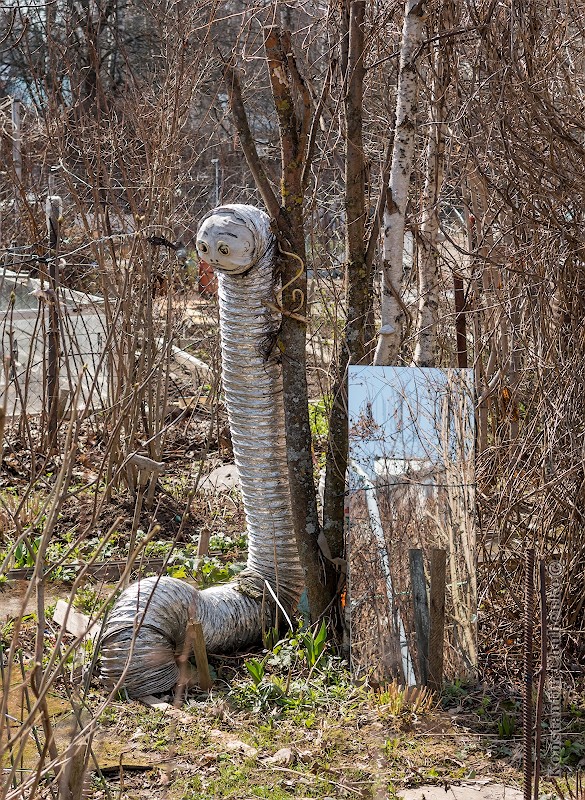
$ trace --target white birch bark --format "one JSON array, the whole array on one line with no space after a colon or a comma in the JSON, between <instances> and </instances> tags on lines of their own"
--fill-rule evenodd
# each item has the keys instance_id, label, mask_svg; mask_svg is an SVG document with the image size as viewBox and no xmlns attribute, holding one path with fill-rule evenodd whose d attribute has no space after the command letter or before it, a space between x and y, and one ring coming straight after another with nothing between
<instances>
[{"instance_id":1,"label":"white birch bark","mask_svg":"<svg viewBox=\"0 0 585 800\"><path fill-rule=\"evenodd\" d=\"M408 193L413 164L415 141L415 118L417 103L417 84L416 61L423 37L425 0L406 0L397 91L396 119L388 202L384 215L384 238L381 310L381 325L373 365L387 365L395 363L401 344L401 336L404 317L403 307L399 299L402 284L405 217Z\"/></svg>"},{"instance_id":2,"label":"white birch bark","mask_svg":"<svg viewBox=\"0 0 585 800\"><path fill-rule=\"evenodd\" d=\"M425 181L423 192L421 223L420 227L421 241L418 269L418 306L413 363L421 367L436 367L439 294L439 266L437 245L439 229L439 201L444 172L445 140L446 127L445 110L444 52L442 42L435 44L430 70L429 132L427 141Z\"/></svg>"},{"instance_id":3,"label":"white birch bark","mask_svg":"<svg viewBox=\"0 0 585 800\"><path fill-rule=\"evenodd\" d=\"M418 267L418 311L415 337L416 341L413 359L414 364L421 367L436 367L439 275L438 270L437 238L439 230L438 202L440 186L442 179L442 164L444 149L444 125L438 120L432 124L427 145L427 164L423 197L423 211L420 230L421 238L420 256Z\"/></svg>"}]
</instances>

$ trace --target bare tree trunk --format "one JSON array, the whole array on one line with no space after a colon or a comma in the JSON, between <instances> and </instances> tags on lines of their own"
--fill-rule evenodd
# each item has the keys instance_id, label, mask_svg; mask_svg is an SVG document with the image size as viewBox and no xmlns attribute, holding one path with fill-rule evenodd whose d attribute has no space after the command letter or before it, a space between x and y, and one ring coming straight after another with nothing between
<instances>
[{"instance_id":1,"label":"bare tree trunk","mask_svg":"<svg viewBox=\"0 0 585 800\"><path fill-rule=\"evenodd\" d=\"M415 143L415 118L417 103L417 83L416 62L423 39L425 0L407 0L403 28L397 94L395 133L387 206L384 215L384 265L382 275L381 326L374 361L375 365L393 364L397 359L401 344L404 316L403 305L399 299L402 281L405 218L408 193L413 163Z\"/></svg>"},{"instance_id":2,"label":"bare tree trunk","mask_svg":"<svg viewBox=\"0 0 585 800\"><path fill-rule=\"evenodd\" d=\"M60 240L60 224L62 209L61 198L52 194L50 188L46 203L46 215L49 244L49 258L48 283L49 287L47 343L47 439L46 444L48 449L51 453L57 445L59 389L59 368L60 336L59 323L60 305L58 253Z\"/></svg>"},{"instance_id":3,"label":"bare tree trunk","mask_svg":"<svg viewBox=\"0 0 585 800\"><path fill-rule=\"evenodd\" d=\"M493 237L492 225L496 217L490 206L485 178L475 171L467 175L467 188L469 199L469 209L472 213L467 214L468 231L471 248L477 262L476 273L481 274L481 279L475 279L475 302L474 329L476 389L479 395L477 404L478 424L478 451L483 452L488 446L488 423L491 398L500 382L501 372L498 368L498 335L500 328L501 310L496 301L496 288L499 282L498 270L495 264L496 244Z\"/></svg>"},{"instance_id":4,"label":"bare tree trunk","mask_svg":"<svg viewBox=\"0 0 585 800\"><path fill-rule=\"evenodd\" d=\"M418 312L415 337L416 341L413 359L414 364L423 367L436 367L438 310L439 302L439 267L437 243L439 228L439 201L444 175L446 116L445 94L448 86L448 62L450 50L440 38L434 45L431 58L429 80L431 95L429 105L429 129L427 142L425 183L423 192L421 228L421 255L418 266ZM437 26L438 35L445 30L451 21L450 7L446 6L441 11Z\"/></svg>"},{"instance_id":5,"label":"bare tree trunk","mask_svg":"<svg viewBox=\"0 0 585 800\"><path fill-rule=\"evenodd\" d=\"M265 47L274 102L279 121L282 166L281 201L288 227L285 239L281 234L281 250L288 250L287 239L292 251L283 253L282 266L282 296L283 316L280 336L283 354L283 381L285 424L294 529L307 588L311 616L314 620L325 611L335 591L331 570L327 569L318 545L319 526L312 458L312 440L309 418L306 368L307 282L303 204L304 200L303 171L311 110L310 97L291 57L290 40L275 27L265 29ZM296 113L293 92L294 83L302 96L303 120Z\"/></svg>"},{"instance_id":6,"label":"bare tree trunk","mask_svg":"<svg viewBox=\"0 0 585 800\"><path fill-rule=\"evenodd\" d=\"M343 14L344 38L348 43L342 63L344 74L344 105L346 129L345 196L347 265L346 269L347 315L344 338L339 358L337 378L333 390L333 402L329 422L323 518L323 530L332 558L342 558L344 553L344 518L345 484L348 458L347 367L349 363L363 363L366 357L366 322L371 303L369 292L371 265L366 246L365 237L366 204L365 197L365 168L363 136L364 31L366 0L352 0L347 3Z\"/></svg>"},{"instance_id":7,"label":"bare tree trunk","mask_svg":"<svg viewBox=\"0 0 585 800\"><path fill-rule=\"evenodd\" d=\"M281 199L276 197L260 161L246 115L237 70L226 64L226 81L233 117L247 162L270 215L275 222L280 250L282 323L278 342L282 352L285 425L294 530L308 594L311 618L318 618L330 604L336 589L335 575L330 565L324 560L318 543L320 532L313 473L312 444L308 407L308 391L306 373L307 281L303 204L305 177L311 157L311 125L314 111L311 96L295 62L289 34L272 25L264 31L265 49L274 104L278 119L281 148Z\"/></svg>"},{"instance_id":8,"label":"bare tree trunk","mask_svg":"<svg viewBox=\"0 0 585 800\"><path fill-rule=\"evenodd\" d=\"M14 212L15 220L18 224L20 211L21 197L23 193L22 178L22 161L21 138L21 101L16 98L12 98L12 135L13 139L12 148L12 158L14 181Z\"/></svg>"}]
</instances>

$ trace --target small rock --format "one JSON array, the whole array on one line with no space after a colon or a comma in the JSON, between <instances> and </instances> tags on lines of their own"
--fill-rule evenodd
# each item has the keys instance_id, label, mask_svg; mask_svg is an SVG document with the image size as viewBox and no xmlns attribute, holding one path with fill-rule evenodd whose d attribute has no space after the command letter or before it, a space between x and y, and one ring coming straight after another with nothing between
<instances>
[{"instance_id":1,"label":"small rock","mask_svg":"<svg viewBox=\"0 0 585 800\"><path fill-rule=\"evenodd\" d=\"M254 758L257 754L257 750L249 745L239 740L230 740L225 743L225 749L230 752L239 752L243 754L249 758Z\"/></svg>"},{"instance_id":2,"label":"small rock","mask_svg":"<svg viewBox=\"0 0 585 800\"><path fill-rule=\"evenodd\" d=\"M286 765L290 764L293 760L293 753L291 749L285 747L277 751L274 755L264 759L264 764L282 765Z\"/></svg>"},{"instance_id":3,"label":"small rock","mask_svg":"<svg viewBox=\"0 0 585 800\"><path fill-rule=\"evenodd\" d=\"M239 487L239 481L235 465L224 465L215 469L207 476L203 479L199 485L200 489L217 493L230 491L234 488Z\"/></svg>"},{"instance_id":4,"label":"small rock","mask_svg":"<svg viewBox=\"0 0 585 800\"><path fill-rule=\"evenodd\" d=\"M254 758L257 754L257 750L244 742L232 737L228 734L216 729L212 729L209 735L213 738L223 740L218 743L224 747L227 752L238 752L250 758Z\"/></svg>"}]
</instances>

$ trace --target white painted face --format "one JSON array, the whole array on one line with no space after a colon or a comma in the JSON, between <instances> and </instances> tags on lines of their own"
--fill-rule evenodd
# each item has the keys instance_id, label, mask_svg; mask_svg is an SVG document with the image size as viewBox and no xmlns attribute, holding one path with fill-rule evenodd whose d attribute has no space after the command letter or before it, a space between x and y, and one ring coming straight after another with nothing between
<instances>
[{"instance_id":1,"label":"white painted face","mask_svg":"<svg viewBox=\"0 0 585 800\"><path fill-rule=\"evenodd\" d=\"M246 271L253 263L255 246L253 233L234 215L228 211L222 211L209 217L201 224L197 234L196 249L200 258L209 264L215 269L230 274L240 274Z\"/></svg>"}]
</instances>

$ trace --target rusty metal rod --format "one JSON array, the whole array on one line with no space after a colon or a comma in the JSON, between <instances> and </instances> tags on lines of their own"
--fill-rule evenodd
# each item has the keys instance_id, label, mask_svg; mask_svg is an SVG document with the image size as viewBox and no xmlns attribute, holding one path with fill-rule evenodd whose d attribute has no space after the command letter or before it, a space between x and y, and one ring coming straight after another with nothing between
<instances>
[{"instance_id":1,"label":"rusty metal rod","mask_svg":"<svg viewBox=\"0 0 585 800\"><path fill-rule=\"evenodd\" d=\"M533 547L526 550L525 569L525 608L524 631L524 687L523 710L524 758L524 800L532 800L533 755L532 750L533 721L532 704L533 672L533 622L534 600L534 571L535 553Z\"/></svg>"},{"instance_id":2,"label":"rusty metal rod","mask_svg":"<svg viewBox=\"0 0 585 800\"><path fill-rule=\"evenodd\" d=\"M540 619L541 652L540 665L540 671L537 694L536 709L536 720L535 753L533 787L533 800L538 800L541 762L542 721L544 704L544 697L547 675L547 645L548 637L546 591L546 567L544 559L540 559L539 564Z\"/></svg>"}]
</instances>

